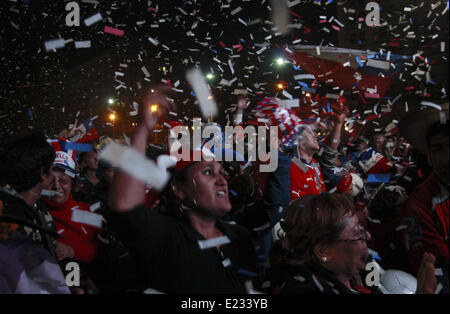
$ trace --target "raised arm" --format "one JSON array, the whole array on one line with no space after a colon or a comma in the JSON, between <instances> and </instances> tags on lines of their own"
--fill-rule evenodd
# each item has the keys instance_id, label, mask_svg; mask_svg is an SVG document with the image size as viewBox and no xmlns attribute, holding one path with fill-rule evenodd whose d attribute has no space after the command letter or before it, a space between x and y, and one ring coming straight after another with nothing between
<instances>
[{"instance_id":1,"label":"raised arm","mask_svg":"<svg viewBox=\"0 0 450 314\"><path fill-rule=\"evenodd\" d=\"M131 137L131 147L141 154L145 156L147 140L149 135L153 130L157 122L164 117L171 105L167 99L166 94L170 88L164 86L155 88L153 92L144 98L143 102L139 105L139 116L140 120ZM133 177L119 169L115 177L113 182L109 199L111 209L118 212L125 212L130 210L143 203L145 199L145 183ZM150 106L157 103L158 107L156 112L151 113Z\"/></svg>"},{"instance_id":2,"label":"raised arm","mask_svg":"<svg viewBox=\"0 0 450 314\"><path fill-rule=\"evenodd\" d=\"M347 114L347 111L343 111L336 117L335 121L333 121L334 124L331 132L330 135L328 143L327 143L330 148L334 150L337 150L340 142L341 137L342 127L345 121L345 118Z\"/></svg>"}]
</instances>

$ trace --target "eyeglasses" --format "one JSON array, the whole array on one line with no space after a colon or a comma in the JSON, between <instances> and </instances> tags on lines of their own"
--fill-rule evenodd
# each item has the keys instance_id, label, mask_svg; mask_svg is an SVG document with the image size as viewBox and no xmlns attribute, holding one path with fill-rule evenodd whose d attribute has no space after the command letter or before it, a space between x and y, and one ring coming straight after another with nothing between
<instances>
[{"instance_id":1,"label":"eyeglasses","mask_svg":"<svg viewBox=\"0 0 450 314\"><path fill-rule=\"evenodd\" d=\"M362 232L361 230L362 236L360 238L354 239L340 239L336 240L337 242L354 243L352 242L363 241L367 241L368 239L368 235L366 230L364 229L366 228L362 228Z\"/></svg>"}]
</instances>

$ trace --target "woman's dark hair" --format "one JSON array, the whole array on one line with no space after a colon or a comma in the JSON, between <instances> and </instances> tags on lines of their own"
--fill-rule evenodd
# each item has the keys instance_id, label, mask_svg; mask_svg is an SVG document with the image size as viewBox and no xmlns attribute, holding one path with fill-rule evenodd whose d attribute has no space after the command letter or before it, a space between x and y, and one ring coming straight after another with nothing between
<instances>
[{"instance_id":1,"label":"woman's dark hair","mask_svg":"<svg viewBox=\"0 0 450 314\"><path fill-rule=\"evenodd\" d=\"M316 263L318 262L313 250L317 244L328 245L332 245L339 237L345 227L342 219L347 216L352 216L355 212L354 202L348 197L341 194L327 193L323 193L318 195L308 195L291 203L286 210L284 220L280 223L283 230L286 234L287 246L283 253L285 258L305 265Z\"/></svg>"},{"instance_id":2,"label":"woman's dark hair","mask_svg":"<svg viewBox=\"0 0 450 314\"><path fill-rule=\"evenodd\" d=\"M239 206L256 201L258 197L258 186L254 178L250 175L246 174L242 174L234 177L229 180L228 181L229 195L230 201L233 206Z\"/></svg>"},{"instance_id":3,"label":"woman's dark hair","mask_svg":"<svg viewBox=\"0 0 450 314\"><path fill-rule=\"evenodd\" d=\"M47 141L44 135L40 133L33 133L31 134L18 134L8 139L1 148L0 155L1 160L0 165L0 176L2 184L9 184L16 192L20 193L29 190L41 181L41 172L49 176L51 166L55 157L55 152L53 148Z\"/></svg>"},{"instance_id":4,"label":"woman's dark hair","mask_svg":"<svg viewBox=\"0 0 450 314\"><path fill-rule=\"evenodd\" d=\"M160 195L160 203L156 206L155 210L171 216L180 218L184 217L183 213L181 209L182 202L174 193L172 189L173 184L178 184L183 185L187 182L188 172L190 166L187 167L180 172L173 172L172 177L170 181Z\"/></svg>"}]
</instances>

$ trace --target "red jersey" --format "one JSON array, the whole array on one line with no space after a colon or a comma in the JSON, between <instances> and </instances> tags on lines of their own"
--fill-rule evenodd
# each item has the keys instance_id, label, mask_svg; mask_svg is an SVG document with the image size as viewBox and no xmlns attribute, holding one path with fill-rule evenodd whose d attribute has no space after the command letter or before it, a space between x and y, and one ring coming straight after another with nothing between
<instances>
[{"instance_id":1,"label":"red jersey","mask_svg":"<svg viewBox=\"0 0 450 314\"><path fill-rule=\"evenodd\" d=\"M75 201L71 196L66 202L58 204L46 198L43 198L44 203L47 205L53 218L57 230L65 239L58 239L58 241L71 246L74 251L74 260L84 263L89 263L93 261L96 255L100 241L97 236L101 231L101 229L93 226L73 221L72 218L72 213L74 209L90 212L90 208L88 203L80 202Z\"/></svg>"},{"instance_id":2,"label":"red jersey","mask_svg":"<svg viewBox=\"0 0 450 314\"><path fill-rule=\"evenodd\" d=\"M290 190L291 200L303 197L304 195L311 194L317 195L325 191L325 186L321 170L319 165L313 158L311 164L307 164L297 157L293 157L292 160L290 170Z\"/></svg>"}]
</instances>

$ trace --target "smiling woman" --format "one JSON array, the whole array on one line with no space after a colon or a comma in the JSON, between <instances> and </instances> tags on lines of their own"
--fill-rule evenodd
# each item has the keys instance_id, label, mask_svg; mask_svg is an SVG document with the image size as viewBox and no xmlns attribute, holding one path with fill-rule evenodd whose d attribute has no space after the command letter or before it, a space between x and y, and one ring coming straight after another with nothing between
<instances>
[{"instance_id":1,"label":"smiling woman","mask_svg":"<svg viewBox=\"0 0 450 314\"><path fill-rule=\"evenodd\" d=\"M284 221L281 225L286 236L273 247L271 255L271 263L274 269L272 273L272 285L275 293L294 294L312 293L331 294L380 293L379 284L369 285L363 275L370 261L367 244L371 237L370 233L366 231L354 206L353 201L343 194L322 194L318 195L308 195L291 203L287 209ZM417 279L420 287L430 279L434 277L434 263L427 264L429 256L424 256L422 263L422 272ZM424 289L418 288L417 293L423 293ZM372 273L368 273L365 277L370 277ZM436 285L429 281L430 286Z\"/></svg>"}]
</instances>

